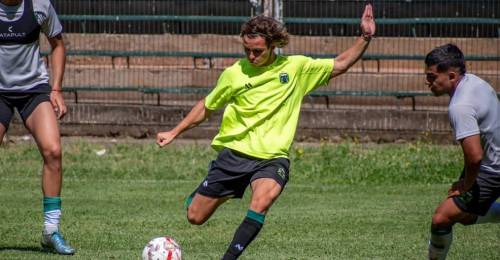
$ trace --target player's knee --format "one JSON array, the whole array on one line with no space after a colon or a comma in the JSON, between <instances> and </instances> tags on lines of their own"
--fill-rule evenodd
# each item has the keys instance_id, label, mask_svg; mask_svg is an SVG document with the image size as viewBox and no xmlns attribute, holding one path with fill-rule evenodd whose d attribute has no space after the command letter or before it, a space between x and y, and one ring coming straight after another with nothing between
<instances>
[{"instance_id":1,"label":"player's knee","mask_svg":"<svg viewBox=\"0 0 500 260\"><path fill-rule=\"evenodd\" d=\"M269 198L261 197L262 198L253 199L251 203L250 208L256 212L261 213L265 213L270 207L272 205L273 199Z\"/></svg>"},{"instance_id":2,"label":"player's knee","mask_svg":"<svg viewBox=\"0 0 500 260\"><path fill-rule=\"evenodd\" d=\"M452 226L455 224L450 218L445 215L438 212L437 212L433 215L432 220L432 227L437 228L448 228Z\"/></svg>"},{"instance_id":3,"label":"player's knee","mask_svg":"<svg viewBox=\"0 0 500 260\"><path fill-rule=\"evenodd\" d=\"M190 207L189 207L187 211L187 219L190 224L197 225L202 225L206 220L204 217L199 214L197 214L197 212Z\"/></svg>"},{"instance_id":4,"label":"player's knee","mask_svg":"<svg viewBox=\"0 0 500 260\"><path fill-rule=\"evenodd\" d=\"M61 146L56 144L43 148L42 152L44 159L48 162L57 162L61 160L62 156Z\"/></svg>"}]
</instances>

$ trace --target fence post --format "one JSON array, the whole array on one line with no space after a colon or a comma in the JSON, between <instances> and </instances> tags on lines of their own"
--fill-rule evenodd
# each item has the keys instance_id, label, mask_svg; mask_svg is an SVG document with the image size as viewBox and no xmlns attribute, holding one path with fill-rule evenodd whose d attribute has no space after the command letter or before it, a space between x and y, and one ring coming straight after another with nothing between
<instances>
[{"instance_id":1,"label":"fence post","mask_svg":"<svg viewBox=\"0 0 500 260\"><path fill-rule=\"evenodd\" d=\"M283 17L283 0L273 0L274 8L273 16L274 18L275 19L283 24L284 24ZM275 53L278 55L282 53L282 49L280 48L275 48Z\"/></svg>"},{"instance_id":2,"label":"fence post","mask_svg":"<svg viewBox=\"0 0 500 260\"><path fill-rule=\"evenodd\" d=\"M255 15L260 15L262 14L266 16L272 17L277 20L281 22L283 22L283 17L282 13L283 5L283 0L249 0L250 4L252 5L255 10Z\"/></svg>"},{"instance_id":3,"label":"fence post","mask_svg":"<svg viewBox=\"0 0 500 260\"><path fill-rule=\"evenodd\" d=\"M263 13L263 9L262 2L264 0L249 0L250 4L253 6L251 16L255 16L259 15ZM255 14L254 12L255 10Z\"/></svg>"}]
</instances>

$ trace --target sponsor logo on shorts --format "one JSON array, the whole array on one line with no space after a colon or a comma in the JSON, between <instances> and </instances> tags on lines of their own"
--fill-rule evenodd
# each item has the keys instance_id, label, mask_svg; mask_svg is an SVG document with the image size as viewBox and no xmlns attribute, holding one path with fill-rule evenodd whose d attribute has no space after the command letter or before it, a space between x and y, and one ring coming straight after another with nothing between
<instances>
[{"instance_id":1,"label":"sponsor logo on shorts","mask_svg":"<svg viewBox=\"0 0 500 260\"><path fill-rule=\"evenodd\" d=\"M276 173L284 180L286 179L285 169L280 167L280 169L279 167Z\"/></svg>"},{"instance_id":2,"label":"sponsor logo on shorts","mask_svg":"<svg viewBox=\"0 0 500 260\"><path fill-rule=\"evenodd\" d=\"M202 185L205 187L207 187L208 186L208 182L209 181L205 180Z\"/></svg>"}]
</instances>

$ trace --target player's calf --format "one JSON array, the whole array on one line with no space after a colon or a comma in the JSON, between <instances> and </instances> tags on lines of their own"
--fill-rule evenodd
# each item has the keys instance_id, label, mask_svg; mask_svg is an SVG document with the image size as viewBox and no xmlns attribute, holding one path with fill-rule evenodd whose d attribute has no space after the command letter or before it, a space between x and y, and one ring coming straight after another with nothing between
<instances>
[{"instance_id":1,"label":"player's calf","mask_svg":"<svg viewBox=\"0 0 500 260\"><path fill-rule=\"evenodd\" d=\"M431 226L431 236L429 241L428 254L428 260L444 260L446 257L451 245L453 237L452 232L452 227L446 228L440 228L436 226Z\"/></svg>"}]
</instances>

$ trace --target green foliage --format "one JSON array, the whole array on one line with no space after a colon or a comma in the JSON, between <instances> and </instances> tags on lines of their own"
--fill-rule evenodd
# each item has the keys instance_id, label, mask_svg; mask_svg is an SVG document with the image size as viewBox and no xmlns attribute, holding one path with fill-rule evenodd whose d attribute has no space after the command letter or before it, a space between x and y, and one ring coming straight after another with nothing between
<instances>
[{"instance_id":1,"label":"green foliage","mask_svg":"<svg viewBox=\"0 0 500 260\"><path fill-rule=\"evenodd\" d=\"M327 144L322 144L318 147L303 147L298 145L292 150L291 159L293 163L293 177L303 180L316 181L327 184L387 184L420 183L424 184L443 183L448 183L456 178L462 167L460 149L455 146L441 146L419 143L413 143L401 145L391 144L380 145L344 143L335 145Z\"/></svg>"},{"instance_id":2,"label":"green foliage","mask_svg":"<svg viewBox=\"0 0 500 260\"><path fill-rule=\"evenodd\" d=\"M292 167L290 183L267 215L264 229L248 249L240 259L425 259L430 220L434 208L446 195L447 186L458 176L462 166L460 150L458 146L438 146L420 143L397 145L383 145L345 143L313 146L295 145L291 154ZM225 204L203 226L192 226L186 221L183 201L205 176L208 164L217 154L207 145L173 145L160 150L154 143L128 143L94 142L84 141L64 143L64 174L62 231L65 236L79 251L71 259L139 259L143 246L155 236L172 235L183 247L184 259L219 259L246 213L250 192L241 200L231 200ZM63 257L39 252L39 240L43 220L40 187L41 158L34 144L20 143L0 146L0 235L0 259L57 259ZM449 259L499 259L498 242L500 235L500 225L479 225L467 227L456 226L454 242Z\"/></svg>"}]
</instances>

